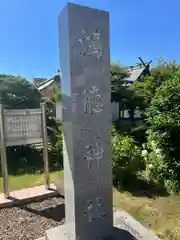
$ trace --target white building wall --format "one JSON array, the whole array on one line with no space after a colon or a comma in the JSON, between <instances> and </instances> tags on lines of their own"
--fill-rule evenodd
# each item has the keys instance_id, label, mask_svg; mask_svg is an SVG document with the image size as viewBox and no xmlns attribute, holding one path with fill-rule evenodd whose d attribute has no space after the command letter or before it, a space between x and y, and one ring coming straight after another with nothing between
<instances>
[{"instance_id":1,"label":"white building wall","mask_svg":"<svg viewBox=\"0 0 180 240\"><path fill-rule=\"evenodd\" d=\"M119 103L113 102L111 103L112 109L112 121L114 121L118 120L119 116ZM59 103L56 103L56 120L60 120L61 122L62 118L62 107L61 102L57 102ZM120 112L120 116L121 118L125 118L126 119L130 117L129 112L129 110L127 109L125 110L121 110ZM134 113L134 118L140 118L141 116L141 110L138 108L137 107Z\"/></svg>"}]
</instances>

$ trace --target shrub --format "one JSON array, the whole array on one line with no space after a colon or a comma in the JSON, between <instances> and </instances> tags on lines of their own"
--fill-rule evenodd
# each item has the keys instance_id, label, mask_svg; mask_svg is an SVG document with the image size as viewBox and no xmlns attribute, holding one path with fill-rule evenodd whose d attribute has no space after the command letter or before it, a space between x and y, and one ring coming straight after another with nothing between
<instances>
[{"instance_id":1,"label":"shrub","mask_svg":"<svg viewBox=\"0 0 180 240\"><path fill-rule=\"evenodd\" d=\"M146 135L147 127L144 125L139 125L141 126L137 126L132 129L131 130L131 134L132 136L139 145L142 145L145 141L146 143Z\"/></svg>"},{"instance_id":2,"label":"shrub","mask_svg":"<svg viewBox=\"0 0 180 240\"><path fill-rule=\"evenodd\" d=\"M23 146L18 146L8 147L7 150L7 154L8 172L9 174L14 175L28 173L34 173L38 171L43 171L43 159L42 152L39 150L34 148L30 145L21 145Z\"/></svg>"},{"instance_id":3,"label":"shrub","mask_svg":"<svg viewBox=\"0 0 180 240\"><path fill-rule=\"evenodd\" d=\"M168 192L171 193L175 193L180 191L180 181L179 183L180 175L180 167L178 161L177 161L169 155L169 146L167 146L168 138L167 132L163 134L158 132L154 132L151 130L149 130L148 141L147 147L148 153L146 157L144 157L144 159L146 163L146 172L149 179L162 187L165 187Z\"/></svg>"},{"instance_id":4,"label":"shrub","mask_svg":"<svg viewBox=\"0 0 180 240\"><path fill-rule=\"evenodd\" d=\"M55 169L61 170L63 168L63 164L62 147L63 149L62 144L62 134L61 127L59 124L58 129L56 136L51 138L52 148L51 152L50 153L50 166L51 170L57 170Z\"/></svg>"},{"instance_id":5,"label":"shrub","mask_svg":"<svg viewBox=\"0 0 180 240\"><path fill-rule=\"evenodd\" d=\"M166 186L167 190L171 192L179 192L180 190L180 137L179 139L180 133L180 72L176 72L174 76L170 79L166 81L158 88L149 108L146 111L146 115L148 123L150 127L148 139L149 155L148 160L149 164L152 164L152 167L149 171L149 175L156 181Z\"/></svg>"},{"instance_id":6,"label":"shrub","mask_svg":"<svg viewBox=\"0 0 180 240\"><path fill-rule=\"evenodd\" d=\"M125 184L129 182L132 176L133 176L139 171L143 169L144 167L143 161L141 155L141 151L140 147L136 146L134 141L132 137L128 136L125 136L121 134L117 134L113 126L112 135L112 147L113 167L113 179L115 184Z\"/></svg>"}]
</instances>

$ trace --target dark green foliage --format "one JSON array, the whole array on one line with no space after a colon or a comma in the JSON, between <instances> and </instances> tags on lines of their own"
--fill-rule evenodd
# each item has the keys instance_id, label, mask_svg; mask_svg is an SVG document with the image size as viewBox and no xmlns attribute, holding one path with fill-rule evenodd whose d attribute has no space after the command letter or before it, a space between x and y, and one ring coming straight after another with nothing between
<instances>
[{"instance_id":1,"label":"dark green foliage","mask_svg":"<svg viewBox=\"0 0 180 240\"><path fill-rule=\"evenodd\" d=\"M126 94L125 88L126 87L122 86L124 78L128 77L128 72L118 64L113 64L112 63L110 72L111 80L111 100L116 102L120 102L120 100L124 98L125 92Z\"/></svg>"},{"instance_id":2,"label":"dark green foliage","mask_svg":"<svg viewBox=\"0 0 180 240\"><path fill-rule=\"evenodd\" d=\"M0 101L6 109L25 109L30 108L28 109L39 108L40 106L41 95L40 93L32 84L25 79L21 77L18 77L2 74L0 76Z\"/></svg>"},{"instance_id":3,"label":"dark green foliage","mask_svg":"<svg viewBox=\"0 0 180 240\"><path fill-rule=\"evenodd\" d=\"M8 147L7 150L8 170L8 171L10 175L15 175L28 173L32 173L43 172L43 161L42 152L28 145L24 145L26 146L22 146Z\"/></svg>"},{"instance_id":4,"label":"dark green foliage","mask_svg":"<svg viewBox=\"0 0 180 240\"><path fill-rule=\"evenodd\" d=\"M121 67L119 64L112 64L110 73L111 75L111 101L118 102L120 105L120 109L130 109L135 107L135 101L134 103L133 93L130 88L128 88L122 84L124 83L124 79L129 76L128 70L127 72L126 68Z\"/></svg>"},{"instance_id":5,"label":"dark green foliage","mask_svg":"<svg viewBox=\"0 0 180 240\"><path fill-rule=\"evenodd\" d=\"M126 136L117 133L114 127L113 126L112 133L112 142L113 172L113 180L115 184L122 185L129 183L134 175L139 171L143 169L144 169L144 164L143 160L141 156L141 148L137 146L136 145L134 140L130 136Z\"/></svg>"},{"instance_id":6,"label":"dark green foliage","mask_svg":"<svg viewBox=\"0 0 180 240\"><path fill-rule=\"evenodd\" d=\"M17 77L9 75L4 74L0 74L0 102L5 109L28 109L39 108L40 106L41 95L39 91L29 82L25 79L21 77L17 76ZM43 163L41 153L35 149L33 149L29 146L17 146L15 147L8 147L7 150L8 164L9 174L19 174L27 172L32 172L41 171L43 168Z\"/></svg>"},{"instance_id":7,"label":"dark green foliage","mask_svg":"<svg viewBox=\"0 0 180 240\"><path fill-rule=\"evenodd\" d=\"M167 80L171 78L176 70L176 69L180 68L180 66L178 65L174 62L170 63L167 63L163 65L159 65L156 67L151 69L151 76L146 76L144 77L142 82L135 82L132 84L130 88L134 93L135 98L138 106L142 109L149 107L153 98L157 88Z\"/></svg>"},{"instance_id":8,"label":"dark green foliage","mask_svg":"<svg viewBox=\"0 0 180 240\"><path fill-rule=\"evenodd\" d=\"M147 120L150 126L148 141L148 145L150 151L148 159L148 163L152 165L149 171L152 178L153 178L157 181L165 184L169 190L176 191L180 191L180 136L180 74L179 70L171 79L167 80L158 88L149 108L146 111Z\"/></svg>"},{"instance_id":9,"label":"dark green foliage","mask_svg":"<svg viewBox=\"0 0 180 240\"><path fill-rule=\"evenodd\" d=\"M63 168L63 164L62 147L62 136L61 127L60 125L57 127L58 131L56 135L56 136L51 138L52 148L52 149L50 153L51 164L51 168L52 170L54 169L59 170Z\"/></svg>"},{"instance_id":10,"label":"dark green foliage","mask_svg":"<svg viewBox=\"0 0 180 240\"><path fill-rule=\"evenodd\" d=\"M141 146L145 141L146 143L146 136L147 126L144 124L140 124L142 125L136 126L135 127L131 129L131 133L130 133L131 135L137 143L137 144Z\"/></svg>"},{"instance_id":11,"label":"dark green foliage","mask_svg":"<svg viewBox=\"0 0 180 240\"><path fill-rule=\"evenodd\" d=\"M116 126L118 133L126 134L130 134L130 133L133 123L132 119L128 118L130 119L118 119L118 120L114 122L115 127Z\"/></svg>"},{"instance_id":12,"label":"dark green foliage","mask_svg":"<svg viewBox=\"0 0 180 240\"><path fill-rule=\"evenodd\" d=\"M57 132L55 136L51 135L51 137L52 149L50 153L51 159L51 165L52 165L51 169L54 170L59 170L63 168L63 164L62 145L62 137L61 124L54 120L53 121L52 119L50 127L51 125ZM56 104L56 103L60 101L61 97L60 88L59 86L60 82L60 77L58 74L56 80L56 84L55 93L53 99L53 104L51 108L52 110L52 114L49 114L55 116ZM49 122L50 124L50 121Z\"/></svg>"}]
</instances>

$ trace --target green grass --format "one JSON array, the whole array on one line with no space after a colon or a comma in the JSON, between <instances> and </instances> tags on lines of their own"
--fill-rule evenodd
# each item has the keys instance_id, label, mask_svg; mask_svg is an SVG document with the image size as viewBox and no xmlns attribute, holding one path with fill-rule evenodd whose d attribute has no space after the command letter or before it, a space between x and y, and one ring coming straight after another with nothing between
<instances>
[{"instance_id":1,"label":"green grass","mask_svg":"<svg viewBox=\"0 0 180 240\"><path fill-rule=\"evenodd\" d=\"M44 174L23 174L25 175L13 176L9 176L8 181L9 179L9 187L10 191L14 190L18 190L19 189L32 187L44 184ZM61 173L60 171L55 171L57 172L51 172L50 175L50 181L51 183L55 181ZM0 191L2 194L3 190L3 180L1 176L0 178Z\"/></svg>"},{"instance_id":2,"label":"green grass","mask_svg":"<svg viewBox=\"0 0 180 240\"><path fill-rule=\"evenodd\" d=\"M157 197L153 198L133 196L130 192L119 192L114 189L114 204L119 208L123 209L131 215L145 226L150 229L158 236L162 239L169 240L180 240L180 196L175 196Z\"/></svg>"}]
</instances>

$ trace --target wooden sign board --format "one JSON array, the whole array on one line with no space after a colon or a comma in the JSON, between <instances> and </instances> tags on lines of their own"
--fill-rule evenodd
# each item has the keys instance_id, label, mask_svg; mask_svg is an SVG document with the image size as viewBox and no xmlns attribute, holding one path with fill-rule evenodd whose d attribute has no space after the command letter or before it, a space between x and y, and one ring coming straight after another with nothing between
<instances>
[{"instance_id":1,"label":"wooden sign board","mask_svg":"<svg viewBox=\"0 0 180 240\"><path fill-rule=\"evenodd\" d=\"M5 146L12 146L23 145L41 142L43 141L42 117L42 113L41 109L33 109L25 110L17 109L15 110L4 110L3 117L4 115L4 132Z\"/></svg>"}]
</instances>

